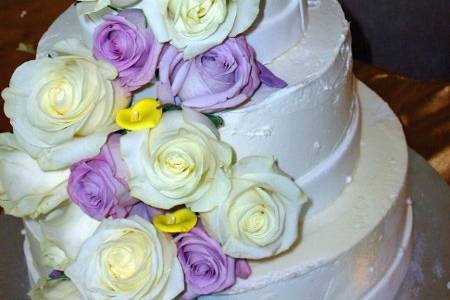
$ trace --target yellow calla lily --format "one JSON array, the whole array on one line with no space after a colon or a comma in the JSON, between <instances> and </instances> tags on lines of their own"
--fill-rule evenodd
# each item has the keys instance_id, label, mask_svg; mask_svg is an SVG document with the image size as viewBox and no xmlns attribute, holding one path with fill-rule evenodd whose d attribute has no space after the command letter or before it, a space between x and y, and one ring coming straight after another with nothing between
<instances>
[{"instance_id":1,"label":"yellow calla lily","mask_svg":"<svg viewBox=\"0 0 450 300\"><path fill-rule=\"evenodd\" d=\"M160 102L154 99L142 99L130 108L120 110L116 116L116 122L118 126L124 129L135 131L156 127L159 123L161 119L162 115L162 108Z\"/></svg>"},{"instance_id":2,"label":"yellow calla lily","mask_svg":"<svg viewBox=\"0 0 450 300\"><path fill-rule=\"evenodd\" d=\"M153 223L156 228L160 231L166 233L180 233L189 232L196 225L197 221L197 215L193 212L187 208L183 208L171 213L164 215L157 215L153 217Z\"/></svg>"}]
</instances>

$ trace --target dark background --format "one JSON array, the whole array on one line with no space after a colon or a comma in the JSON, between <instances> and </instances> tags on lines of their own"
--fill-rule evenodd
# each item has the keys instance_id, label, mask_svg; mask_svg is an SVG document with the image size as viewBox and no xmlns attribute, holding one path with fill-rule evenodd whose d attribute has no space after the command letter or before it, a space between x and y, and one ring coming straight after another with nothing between
<instances>
[{"instance_id":1,"label":"dark background","mask_svg":"<svg viewBox=\"0 0 450 300\"><path fill-rule=\"evenodd\" d=\"M351 28L353 39L353 48L355 58L389 70L400 72L414 79L430 79L450 81L450 0L339 0L348 18L351 22Z\"/></svg>"}]
</instances>

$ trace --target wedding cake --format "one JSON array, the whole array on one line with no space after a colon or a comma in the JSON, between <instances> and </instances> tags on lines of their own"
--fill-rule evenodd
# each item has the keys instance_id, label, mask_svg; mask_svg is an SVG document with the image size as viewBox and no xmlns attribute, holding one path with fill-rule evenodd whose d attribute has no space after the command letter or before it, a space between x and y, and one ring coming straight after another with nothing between
<instances>
[{"instance_id":1,"label":"wedding cake","mask_svg":"<svg viewBox=\"0 0 450 300\"><path fill-rule=\"evenodd\" d=\"M36 59L19 66L2 95L14 132L0 134L0 204L7 213L24 219L25 233L24 250L34 299L357 299L393 299L403 279L411 254L412 212L407 183L407 148L401 125L387 105L378 96L353 77L349 24L336 0L202 0L81 0L64 12L41 39Z\"/></svg>"}]
</instances>

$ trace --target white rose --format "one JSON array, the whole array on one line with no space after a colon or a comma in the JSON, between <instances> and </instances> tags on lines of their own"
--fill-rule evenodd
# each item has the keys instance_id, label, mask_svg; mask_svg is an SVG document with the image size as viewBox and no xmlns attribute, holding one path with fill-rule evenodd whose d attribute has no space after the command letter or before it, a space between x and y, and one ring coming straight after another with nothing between
<instances>
[{"instance_id":1,"label":"white rose","mask_svg":"<svg viewBox=\"0 0 450 300\"><path fill-rule=\"evenodd\" d=\"M221 203L218 208L208 213L201 214L201 219L208 233L221 243L224 251L227 255L240 258L259 259L272 256L287 250L297 238L300 213L302 207L306 200L305 195L292 180L281 173L272 158L262 157L248 157L239 161L233 170L232 190L227 200Z\"/></svg>"},{"instance_id":2,"label":"white rose","mask_svg":"<svg viewBox=\"0 0 450 300\"><path fill-rule=\"evenodd\" d=\"M170 236L157 232L151 223L137 216L126 219L104 220L96 232L83 246L75 262L66 269L65 273L74 283L85 299L93 300L106 299L133 299L137 300L164 299L174 299L184 288L184 281L181 266L176 256L176 247Z\"/></svg>"},{"instance_id":3,"label":"white rose","mask_svg":"<svg viewBox=\"0 0 450 300\"><path fill-rule=\"evenodd\" d=\"M66 189L70 171L67 169L59 171L42 171L37 162L20 148L12 134L3 132L0 136L0 205L5 211L5 213L18 217L26 217L35 218L52 210L64 201L68 199L68 195Z\"/></svg>"},{"instance_id":4,"label":"white rose","mask_svg":"<svg viewBox=\"0 0 450 300\"><path fill-rule=\"evenodd\" d=\"M42 264L47 267L58 270L64 270L67 265L71 262L63 250L56 245L50 242L45 241L40 244L42 255Z\"/></svg>"},{"instance_id":5,"label":"white rose","mask_svg":"<svg viewBox=\"0 0 450 300\"><path fill-rule=\"evenodd\" d=\"M68 203L56 209L39 222L43 235L43 239L40 243L45 265L54 269L63 270L71 263L75 260L84 242L93 235L100 224L100 222L88 216L74 203L68 201Z\"/></svg>"},{"instance_id":6,"label":"white rose","mask_svg":"<svg viewBox=\"0 0 450 300\"><path fill-rule=\"evenodd\" d=\"M32 300L81 300L82 298L80 294L74 284L70 280L64 279L54 279L48 280L44 279L40 279L36 285L30 292L29 295Z\"/></svg>"},{"instance_id":7,"label":"white rose","mask_svg":"<svg viewBox=\"0 0 450 300\"><path fill-rule=\"evenodd\" d=\"M203 212L211 210L227 198L230 188L230 180L227 175L233 156L231 146L219 141L217 131L207 117L195 111L186 108L182 111L164 112L161 122L155 129L131 132L121 138L121 151L129 170L129 184L132 195L154 207L165 209L184 204L197 212Z\"/></svg>"},{"instance_id":8,"label":"white rose","mask_svg":"<svg viewBox=\"0 0 450 300\"><path fill-rule=\"evenodd\" d=\"M115 8L125 8L133 5L140 1L141 0L78 0L77 7L77 11L79 15L82 15L94 13L100 11L109 6L111 6Z\"/></svg>"},{"instance_id":9,"label":"white rose","mask_svg":"<svg viewBox=\"0 0 450 300\"><path fill-rule=\"evenodd\" d=\"M214 46L221 44L228 36L235 36L243 32L250 27L256 18L259 12L260 0L193 0L189 1L183 0L152 0L143 7L150 25L159 42L169 42L183 52L184 58L189 59L206 51Z\"/></svg>"},{"instance_id":10,"label":"white rose","mask_svg":"<svg viewBox=\"0 0 450 300\"><path fill-rule=\"evenodd\" d=\"M82 159L96 155L106 140L108 134L118 129L114 122L117 111L129 105L129 97L125 96L120 88L116 88L112 81L116 78L117 73L113 66L107 63L95 60L89 50L75 40L68 40L58 43L55 49L61 52L74 54L51 58L47 57L27 62L20 66L14 73L11 79L9 87L2 91L2 96L5 100L5 113L10 119L17 141L23 149L36 159L43 170L53 170L65 168Z\"/></svg>"}]
</instances>

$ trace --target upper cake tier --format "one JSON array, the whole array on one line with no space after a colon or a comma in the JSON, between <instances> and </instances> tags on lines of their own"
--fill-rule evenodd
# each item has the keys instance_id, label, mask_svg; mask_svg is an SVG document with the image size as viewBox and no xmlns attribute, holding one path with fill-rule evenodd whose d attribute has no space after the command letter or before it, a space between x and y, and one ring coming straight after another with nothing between
<instances>
[{"instance_id":1,"label":"upper cake tier","mask_svg":"<svg viewBox=\"0 0 450 300\"><path fill-rule=\"evenodd\" d=\"M260 6L260 13L258 19L248 31L247 39L254 48L257 54L258 60L264 63L267 63L278 57L300 41L306 27L306 0L262 0ZM92 38L95 27L99 25L102 21L102 16L115 11L107 8L96 13L79 15L79 22L81 26L81 31L84 41L90 46L92 46ZM147 17L152 16L149 8L153 0L142 0L132 7L142 9Z\"/></svg>"},{"instance_id":2,"label":"upper cake tier","mask_svg":"<svg viewBox=\"0 0 450 300\"><path fill-rule=\"evenodd\" d=\"M272 62L266 65L273 72L288 82L288 86L280 90L262 86L247 104L221 113L226 125L220 130L221 138L232 145L239 158L251 155L274 155L277 159L280 167L293 178L312 200L308 215L313 215L327 206L337 198L347 182L351 181L353 171L359 157L360 125L360 113L359 102L354 93L352 68L351 41L348 24L337 1L331 0L321 2L318 6L308 9L308 20L307 29L300 42Z\"/></svg>"},{"instance_id":3,"label":"upper cake tier","mask_svg":"<svg viewBox=\"0 0 450 300\"><path fill-rule=\"evenodd\" d=\"M306 0L266 0L261 2L263 10L258 19L249 31L247 38L249 42L254 48L257 54L258 59L263 63L267 63L278 57L299 42L303 36L306 29Z\"/></svg>"}]
</instances>

